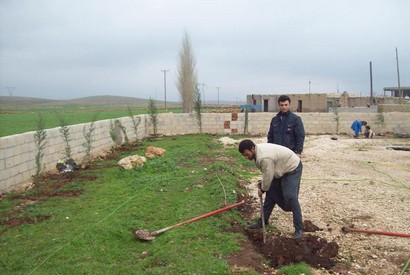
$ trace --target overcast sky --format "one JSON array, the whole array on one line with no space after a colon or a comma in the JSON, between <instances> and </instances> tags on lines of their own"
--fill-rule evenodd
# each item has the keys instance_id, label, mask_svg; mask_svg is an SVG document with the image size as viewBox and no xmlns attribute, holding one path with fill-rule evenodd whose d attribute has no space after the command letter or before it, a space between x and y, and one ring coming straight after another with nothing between
<instances>
[{"instance_id":1,"label":"overcast sky","mask_svg":"<svg viewBox=\"0 0 410 275\"><path fill-rule=\"evenodd\" d=\"M112 95L164 99L164 73L160 70L170 70L166 73L167 101L179 101L180 97L175 84L177 78L178 56L185 30L189 34L196 59L199 84L203 83L205 100L217 100L219 87L220 100L245 100L246 95L254 93L269 94L321 92L331 93L347 91L359 95L370 95L370 60L373 68L373 88L376 95L382 94L383 87L397 86L396 46L398 50L401 86L410 86L410 0L345 0L341 1L323 0L265 0L222 0L216 1L176 0L0 0L0 95L26 96L53 99L67 99L98 95Z\"/></svg>"}]
</instances>

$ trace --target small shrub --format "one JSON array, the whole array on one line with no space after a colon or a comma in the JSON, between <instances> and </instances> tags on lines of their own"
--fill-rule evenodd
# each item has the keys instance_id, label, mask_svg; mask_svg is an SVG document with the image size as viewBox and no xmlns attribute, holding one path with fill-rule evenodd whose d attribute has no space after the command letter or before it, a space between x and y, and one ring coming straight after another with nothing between
<instances>
[{"instance_id":1,"label":"small shrub","mask_svg":"<svg viewBox=\"0 0 410 275\"><path fill-rule=\"evenodd\" d=\"M64 154L66 159L71 159L71 147L69 143L70 141L70 135L69 130L66 119L65 119L63 115L59 113L57 113L57 115L59 122L60 127L59 131L66 145L65 144L65 149Z\"/></svg>"},{"instance_id":2,"label":"small shrub","mask_svg":"<svg viewBox=\"0 0 410 275\"><path fill-rule=\"evenodd\" d=\"M116 120L115 122L123 134L124 136L125 144L129 144L129 139L127 135L126 128L127 127L123 126L119 120Z\"/></svg>"},{"instance_id":3,"label":"small shrub","mask_svg":"<svg viewBox=\"0 0 410 275\"><path fill-rule=\"evenodd\" d=\"M380 126L380 127L384 127L385 125L385 118L383 114L384 113L378 113L376 117L376 124Z\"/></svg>"},{"instance_id":4,"label":"small shrub","mask_svg":"<svg viewBox=\"0 0 410 275\"><path fill-rule=\"evenodd\" d=\"M136 142L138 142L138 128L141 121L141 118L139 117L138 116L136 120L132 112L132 111L128 106L127 111L128 109L128 115L131 119L132 120L133 128L136 138Z\"/></svg>"},{"instance_id":5,"label":"small shrub","mask_svg":"<svg viewBox=\"0 0 410 275\"><path fill-rule=\"evenodd\" d=\"M83 127L83 135L85 139L85 143L84 141L83 146L85 149L84 165L88 166L92 160L91 153L93 140L93 136L95 129L95 123L94 125L95 120L93 120L87 130L86 126Z\"/></svg>"},{"instance_id":6,"label":"small shrub","mask_svg":"<svg viewBox=\"0 0 410 275\"><path fill-rule=\"evenodd\" d=\"M201 115L202 109L201 94L197 84L194 93L194 108L196 115L197 121L199 128L201 135L202 133L202 113Z\"/></svg>"},{"instance_id":7,"label":"small shrub","mask_svg":"<svg viewBox=\"0 0 410 275\"><path fill-rule=\"evenodd\" d=\"M111 119L110 121L110 127L109 131L111 139L112 139L113 143L112 151L115 151L115 149L117 145L117 141L118 137L117 133L115 129L115 124Z\"/></svg>"},{"instance_id":8,"label":"small shrub","mask_svg":"<svg viewBox=\"0 0 410 275\"><path fill-rule=\"evenodd\" d=\"M337 136L339 134L340 120L340 116L338 107L335 107L333 110L333 112L335 116L334 120L336 121L336 132Z\"/></svg>"},{"instance_id":9,"label":"small shrub","mask_svg":"<svg viewBox=\"0 0 410 275\"><path fill-rule=\"evenodd\" d=\"M37 129L35 132L34 136L34 140L37 151L35 159L36 167L36 173L34 177L34 183L38 191L40 185L39 178L43 170L42 159L43 161L44 154L43 150L44 151L46 143L47 134L45 130L45 122L43 117L41 113L39 113L39 115L37 123Z\"/></svg>"},{"instance_id":10,"label":"small shrub","mask_svg":"<svg viewBox=\"0 0 410 275\"><path fill-rule=\"evenodd\" d=\"M150 117L150 120L153 125L153 131L154 137L157 137L158 118L158 111L155 100L151 98L150 98L148 102L148 113Z\"/></svg>"}]
</instances>

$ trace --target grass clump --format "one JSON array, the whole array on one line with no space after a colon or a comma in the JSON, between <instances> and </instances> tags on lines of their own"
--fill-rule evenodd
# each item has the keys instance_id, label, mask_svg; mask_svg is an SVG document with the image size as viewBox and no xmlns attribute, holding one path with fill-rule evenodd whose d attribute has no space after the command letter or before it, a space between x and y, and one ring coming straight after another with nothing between
<instances>
[{"instance_id":1,"label":"grass clump","mask_svg":"<svg viewBox=\"0 0 410 275\"><path fill-rule=\"evenodd\" d=\"M278 271L278 274L285 275L298 275L302 274L307 275L311 275L312 273L310 269L309 265L308 265L304 263L299 263L297 264L293 264L281 267Z\"/></svg>"}]
</instances>

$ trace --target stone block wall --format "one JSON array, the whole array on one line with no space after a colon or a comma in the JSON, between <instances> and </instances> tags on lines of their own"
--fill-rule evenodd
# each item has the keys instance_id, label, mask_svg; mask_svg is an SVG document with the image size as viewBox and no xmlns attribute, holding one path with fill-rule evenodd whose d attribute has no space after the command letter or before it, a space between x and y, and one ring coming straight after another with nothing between
<instances>
[{"instance_id":1,"label":"stone block wall","mask_svg":"<svg viewBox=\"0 0 410 275\"><path fill-rule=\"evenodd\" d=\"M397 113L341 113L337 115L333 113L297 113L302 119L307 134L327 134L346 133L351 134L350 126L355 119L366 120L376 134L390 132L404 134L410 134L410 116L406 113L395 112ZM30 182L36 170L35 159L37 149L34 143L34 131L10 136L0 138L0 193L7 192L21 187ZM209 134L243 134L245 125L245 113L203 113L202 118L202 132ZM183 114L166 113L158 115L157 135L174 135L195 134L200 132L195 113ZM44 153L43 163L45 172L56 171L56 163L64 157L65 144L59 132L59 128L47 129L47 141ZM111 150L114 145L110 135L110 126L115 120L104 120L95 122L95 130L92 144L93 148L91 153L95 156L101 155ZM83 128L89 129L90 123L69 126L70 138L70 145L73 158L77 163L81 163L85 155ZM266 135L269 129L270 122L275 113L254 112L248 114L248 133L252 135ZM153 135L153 125L148 115L134 116L140 120L138 131L138 140ZM127 135L130 141L135 141L136 139L131 118L124 117L117 119L126 130ZM116 129L119 134L117 144L122 144L125 140L122 132Z\"/></svg>"}]
</instances>

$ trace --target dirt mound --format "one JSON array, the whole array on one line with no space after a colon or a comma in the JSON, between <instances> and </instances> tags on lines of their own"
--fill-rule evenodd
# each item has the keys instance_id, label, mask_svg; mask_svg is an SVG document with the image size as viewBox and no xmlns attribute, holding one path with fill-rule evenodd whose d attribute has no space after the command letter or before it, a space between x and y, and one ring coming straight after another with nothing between
<instances>
[{"instance_id":1,"label":"dirt mound","mask_svg":"<svg viewBox=\"0 0 410 275\"><path fill-rule=\"evenodd\" d=\"M336 266L339 246L336 242L329 242L325 239L310 235L306 235L301 239L297 240L284 236L279 233L274 235L268 235L265 243L263 243L263 235L262 230L246 230L240 225L236 223L232 223L232 231L246 235L248 239L241 241L241 246L242 250L238 253L231 255L228 259L228 261L235 271L254 270L261 273L268 273L282 266L292 264L303 262L315 268L323 268L330 271ZM263 264L269 261L269 264Z\"/></svg>"},{"instance_id":2,"label":"dirt mound","mask_svg":"<svg viewBox=\"0 0 410 275\"><path fill-rule=\"evenodd\" d=\"M251 268L259 272L265 272L270 268L277 268L286 265L302 262L316 268L324 268L330 270L335 266L339 249L339 245L335 242L329 242L324 238L306 234L302 239L295 240L278 232L272 233L268 231L266 242L263 244L263 234L262 229L258 230L248 230L236 223L232 223L232 231L246 235L248 240L242 243L243 250L229 259L231 266L246 268ZM248 220L256 211L255 207L256 198L250 195L244 194L238 194L238 199L246 201L244 205L237 207L243 218ZM317 226L310 220L304 220L304 232L314 232L324 230ZM269 266L262 264L264 259L269 261ZM253 258L253 261L248 260Z\"/></svg>"},{"instance_id":3,"label":"dirt mound","mask_svg":"<svg viewBox=\"0 0 410 275\"><path fill-rule=\"evenodd\" d=\"M303 262L313 267L331 269L335 264L335 257L337 256L339 247L337 243L333 242L329 242L325 239L319 238L315 236L306 236L299 240L295 240L291 238L282 236L272 236L267 239L266 243L263 243L262 233L248 230L247 235L251 242L256 246L256 250L260 252L265 258L270 260L270 266L275 268L294 263Z\"/></svg>"}]
</instances>

